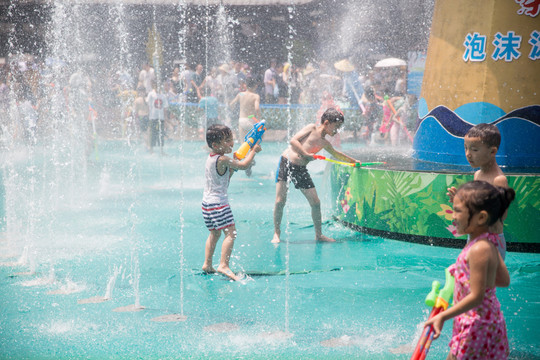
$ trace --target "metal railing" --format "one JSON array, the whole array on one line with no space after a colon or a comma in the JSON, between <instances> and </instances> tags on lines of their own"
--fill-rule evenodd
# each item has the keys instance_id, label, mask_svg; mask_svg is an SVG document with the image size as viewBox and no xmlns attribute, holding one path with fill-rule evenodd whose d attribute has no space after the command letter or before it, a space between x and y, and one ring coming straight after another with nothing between
<instances>
[{"instance_id":1,"label":"metal railing","mask_svg":"<svg viewBox=\"0 0 540 360\"><path fill-rule=\"evenodd\" d=\"M261 104L261 118L266 120L267 129L276 130L285 130L296 131L309 124L317 121L317 113L319 110L319 105L303 105L293 104L289 105L267 104ZM187 126L194 127L203 127L204 121L204 110L199 108L197 103L171 103L169 109L179 121L184 121ZM342 109L345 117L344 130L353 131L359 131L361 126L365 124L366 120L360 109L349 108ZM223 123L229 121L234 128L238 124L238 110L233 109L221 104L219 107L219 120Z\"/></svg>"}]
</instances>

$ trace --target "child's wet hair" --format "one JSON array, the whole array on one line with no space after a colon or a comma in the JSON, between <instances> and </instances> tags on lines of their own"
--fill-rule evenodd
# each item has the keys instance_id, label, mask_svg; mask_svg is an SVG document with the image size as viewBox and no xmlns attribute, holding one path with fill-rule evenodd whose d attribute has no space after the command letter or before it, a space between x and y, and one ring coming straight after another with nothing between
<instances>
[{"instance_id":1,"label":"child's wet hair","mask_svg":"<svg viewBox=\"0 0 540 360\"><path fill-rule=\"evenodd\" d=\"M253 77L248 77L246 81L246 86L250 89L255 89L257 86L257 80Z\"/></svg>"},{"instance_id":2,"label":"child's wet hair","mask_svg":"<svg viewBox=\"0 0 540 360\"><path fill-rule=\"evenodd\" d=\"M227 126L220 124L213 124L207 129L206 136L206 141L208 146L212 149L212 144L219 143L225 139L233 136L232 130Z\"/></svg>"},{"instance_id":3,"label":"child's wet hair","mask_svg":"<svg viewBox=\"0 0 540 360\"><path fill-rule=\"evenodd\" d=\"M343 123L344 121L344 117L343 113L335 108L331 107L332 108L329 108L322 114L321 119L321 124L325 122L327 120L331 123L339 122Z\"/></svg>"},{"instance_id":4,"label":"child's wet hair","mask_svg":"<svg viewBox=\"0 0 540 360\"><path fill-rule=\"evenodd\" d=\"M370 86L365 89L364 93L366 97L370 102L375 100L375 93L373 87Z\"/></svg>"},{"instance_id":5,"label":"child's wet hair","mask_svg":"<svg viewBox=\"0 0 540 360\"><path fill-rule=\"evenodd\" d=\"M515 191L511 188L505 188L496 186L484 181L472 181L462 185L458 190L456 194L465 205L469 212L469 222L475 214L481 211L486 211L489 217L488 221L488 225L492 225L498 221L504 214L515 197Z\"/></svg>"},{"instance_id":6,"label":"child's wet hair","mask_svg":"<svg viewBox=\"0 0 540 360\"><path fill-rule=\"evenodd\" d=\"M501 138L500 132L498 128L492 124L483 123L476 125L469 130L465 136L472 138L479 138L483 143L489 147L495 147L499 149Z\"/></svg>"}]
</instances>

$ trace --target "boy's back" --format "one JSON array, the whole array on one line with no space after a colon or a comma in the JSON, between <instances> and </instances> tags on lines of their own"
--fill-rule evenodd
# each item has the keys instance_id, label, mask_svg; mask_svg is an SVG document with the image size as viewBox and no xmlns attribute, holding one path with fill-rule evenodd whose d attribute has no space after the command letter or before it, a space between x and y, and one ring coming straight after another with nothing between
<instances>
[{"instance_id":1,"label":"boy's back","mask_svg":"<svg viewBox=\"0 0 540 360\"><path fill-rule=\"evenodd\" d=\"M246 91L238 95L239 96L240 112L239 117L248 117L252 115L256 115L257 111L257 105L260 100L259 95L254 93L250 91Z\"/></svg>"},{"instance_id":2,"label":"boy's back","mask_svg":"<svg viewBox=\"0 0 540 360\"><path fill-rule=\"evenodd\" d=\"M255 123L257 117L260 117L260 96L254 92L255 81L253 78L249 78L247 82L248 89L244 92L239 92L230 103L229 106L231 106L237 102L239 102L239 121L238 126L239 134L239 139L243 139L245 136L251 129ZM249 176L249 169L247 173Z\"/></svg>"}]
</instances>

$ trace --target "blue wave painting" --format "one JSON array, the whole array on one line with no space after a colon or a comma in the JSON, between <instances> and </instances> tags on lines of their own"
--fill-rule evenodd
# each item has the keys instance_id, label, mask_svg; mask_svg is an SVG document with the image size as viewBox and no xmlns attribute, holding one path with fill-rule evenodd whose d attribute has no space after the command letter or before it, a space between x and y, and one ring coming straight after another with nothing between
<instances>
[{"instance_id":1,"label":"blue wave painting","mask_svg":"<svg viewBox=\"0 0 540 360\"><path fill-rule=\"evenodd\" d=\"M498 127L502 138L500 147L496 157L499 166L521 168L540 167L540 105L533 105L514 110L505 114L503 110L494 105L487 103L473 103L464 105L454 111L444 106L438 106L429 112L425 100L421 98L418 109L419 117L413 148L413 157L417 160L447 164L468 165L463 148L463 138L470 128L479 123L491 123Z\"/></svg>"}]
</instances>

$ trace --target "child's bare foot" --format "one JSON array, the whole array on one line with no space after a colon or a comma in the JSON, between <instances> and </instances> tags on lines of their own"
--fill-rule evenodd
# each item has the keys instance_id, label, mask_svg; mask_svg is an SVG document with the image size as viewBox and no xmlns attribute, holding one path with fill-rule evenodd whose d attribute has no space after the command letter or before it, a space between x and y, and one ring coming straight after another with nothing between
<instances>
[{"instance_id":1,"label":"child's bare foot","mask_svg":"<svg viewBox=\"0 0 540 360\"><path fill-rule=\"evenodd\" d=\"M321 234L322 235L316 236L316 241L327 242L335 242L336 240L332 238L330 238L326 236Z\"/></svg>"},{"instance_id":2,"label":"child's bare foot","mask_svg":"<svg viewBox=\"0 0 540 360\"><path fill-rule=\"evenodd\" d=\"M272 243L280 243L280 237L279 235L275 233L271 242Z\"/></svg>"},{"instance_id":3,"label":"child's bare foot","mask_svg":"<svg viewBox=\"0 0 540 360\"><path fill-rule=\"evenodd\" d=\"M222 275L226 276L232 280L235 281L239 280L240 278L234 274L231 269L227 267L222 267L221 265L217 268L217 272L222 274Z\"/></svg>"},{"instance_id":4,"label":"child's bare foot","mask_svg":"<svg viewBox=\"0 0 540 360\"><path fill-rule=\"evenodd\" d=\"M202 271L208 274L211 274L216 272L216 270L211 266L203 266L202 269Z\"/></svg>"}]
</instances>

